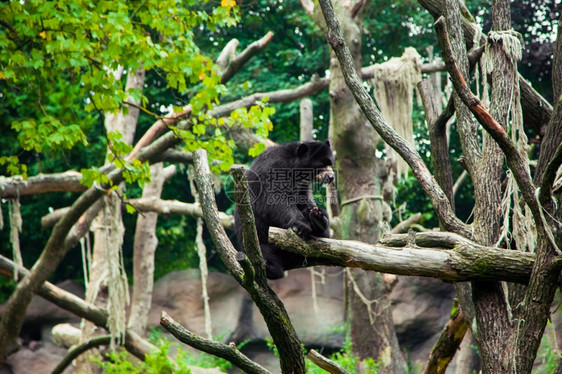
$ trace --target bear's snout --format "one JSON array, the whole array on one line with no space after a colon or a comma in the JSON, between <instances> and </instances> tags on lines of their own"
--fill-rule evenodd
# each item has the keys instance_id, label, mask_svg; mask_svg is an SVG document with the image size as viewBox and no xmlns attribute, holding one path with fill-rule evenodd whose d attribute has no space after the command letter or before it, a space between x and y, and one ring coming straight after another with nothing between
<instances>
[{"instance_id":1,"label":"bear's snout","mask_svg":"<svg viewBox=\"0 0 562 374\"><path fill-rule=\"evenodd\" d=\"M335 178L334 172L332 168L329 166L327 166L321 170L317 175L317 180L325 184L329 184L333 182L334 182Z\"/></svg>"}]
</instances>

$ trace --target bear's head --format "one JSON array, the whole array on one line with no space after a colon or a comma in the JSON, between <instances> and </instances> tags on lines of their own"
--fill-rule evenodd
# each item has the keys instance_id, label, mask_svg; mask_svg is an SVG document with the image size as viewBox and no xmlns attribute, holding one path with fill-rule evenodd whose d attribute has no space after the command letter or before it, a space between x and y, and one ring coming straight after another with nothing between
<instances>
[{"instance_id":1,"label":"bear's head","mask_svg":"<svg viewBox=\"0 0 562 374\"><path fill-rule=\"evenodd\" d=\"M300 142L297 147L296 152L298 159L298 165L302 167L310 168L315 171L314 179L318 182L323 183L331 183L334 181L335 177L332 167L334 163L334 156L328 140L324 142L315 141L309 142Z\"/></svg>"}]
</instances>

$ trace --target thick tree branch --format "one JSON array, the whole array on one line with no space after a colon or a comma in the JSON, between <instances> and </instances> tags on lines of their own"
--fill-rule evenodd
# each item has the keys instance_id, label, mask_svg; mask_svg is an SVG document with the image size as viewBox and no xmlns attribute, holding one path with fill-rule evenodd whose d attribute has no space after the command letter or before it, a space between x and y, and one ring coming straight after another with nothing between
<instances>
[{"instance_id":1,"label":"thick tree branch","mask_svg":"<svg viewBox=\"0 0 562 374\"><path fill-rule=\"evenodd\" d=\"M7 177L0 176L0 197L5 198L15 198L19 196L32 195L53 192L78 192L86 190L86 187L80 183L82 175L78 172L74 171L68 171L63 173L47 174L41 174L31 177L24 181L21 177Z\"/></svg>"},{"instance_id":2,"label":"thick tree branch","mask_svg":"<svg viewBox=\"0 0 562 374\"><path fill-rule=\"evenodd\" d=\"M247 61L261 51L269 43L272 38L274 34L270 30L265 36L258 40L252 43L242 52L231 59L225 69L222 73L221 78L221 83L225 83L229 81L240 69Z\"/></svg>"},{"instance_id":3,"label":"thick tree branch","mask_svg":"<svg viewBox=\"0 0 562 374\"><path fill-rule=\"evenodd\" d=\"M443 374L452 360L462 341L469 327L466 321L462 310L458 308L457 302L455 300L451 314L450 319L444 328L438 340L432 349L428 361L425 366L422 373L425 374Z\"/></svg>"},{"instance_id":4,"label":"thick tree branch","mask_svg":"<svg viewBox=\"0 0 562 374\"><path fill-rule=\"evenodd\" d=\"M268 285L265 275L265 268L260 250L256 248L249 248L249 261L244 261L244 271L238 261L239 256L227 236L219 220L206 153L203 149L193 152L199 196L206 224L215 246L224 262L238 282L247 290L259 309L265 321L269 331L279 351L281 369L283 373L305 373L304 358L298 338L282 303ZM236 191L237 207L242 210L240 214L245 217L252 214L247 191ZM245 180L244 173L234 171L237 189L247 187L247 182L240 181L239 177ZM246 242L252 246L258 246L254 227L254 233L246 231Z\"/></svg>"},{"instance_id":5,"label":"thick tree branch","mask_svg":"<svg viewBox=\"0 0 562 374\"><path fill-rule=\"evenodd\" d=\"M544 135L545 131L553 112L553 108L551 104L532 88L530 84L519 74L519 82L521 90L521 101L524 119L524 123L532 128L537 134ZM467 12L465 7L464 11L466 16L462 18L462 26L464 33L465 41L468 47L472 46L475 34L479 32L476 24L470 20L473 17ZM418 0L423 7L428 10L435 20L444 15L445 7L445 0ZM480 41L480 45L485 45L486 37L482 35Z\"/></svg>"},{"instance_id":6,"label":"thick tree branch","mask_svg":"<svg viewBox=\"0 0 562 374\"><path fill-rule=\"evenodd\" d=\"M85 301L79 297L48 282L45 282L36 290L38 295L58 306L73 313L82 318L86 319L103 328L107 328L108 316L107 311L101 309ZM125 348L139 359L143 360L146 354L149 354L159 349L150 343L131 330L128 330L125 341ZM0 256L0 274L9 277L13 277L13 272L16 268L21 279L30 273L28 270L17 266L11 261L4 256Z\"/></svg>"},{"instance_id":7,"label":"thick tree branch","mask_svg":"<svg viewBox=\"0 0 562 374\"><path fill-rule=\"evenodd\" d=\"M444 18L440 17L434 24L443 56L456 91L465 104L471 111L482 126L492 137L497 143L505 154L508 166L512 172L524 197L525 201L532 210L537 226L543 226L540 208L538 201L535 195L535 188L527 169L527 163L518 151L507 133L503 128L490 114L479 99L471 92L457 65L452 53Z\"/></svg>"},{"instance_id":8,"label":"thick tree branch","mask_svg":"<svg viewBox=\"0 0 562 374\"><path fill-rule=\"evenodd\" d=\"M137 199L131 199L124 202L130 205L140 212L156 212L163 215L176 214L180 214L198 218L203 218L203 212L199 204L186 203L175 200L166 200L151 198L144 199L141 198ZM220 223L226 228L232 230L234 227L234 219L233 217L222 212L218 212Z\"/></svg>"},{"instance_id":9,"label":"thick tree branch","mask_svg":"<svg viewBox=\"0 0 562 374\"><path fill-rule=\"evenodd\" d=\"M190 346L199 350L227 360L246 373L266 374L270 374L270 372L250 359L239 351L234 343L225 344L203 338L189 331L167 314L163 310L161 314L160 324L180 341Z\"/></svg>"},{"instance_id":10,"label":"thick tree branch","mask_svg":"<svg viewBox=\"0 0 562 374\"><path fill-rule=\"evenodd\" d=\"M403 275L432 277L446 281L455 282L475 280L501 280L519 283L526 283L529 279L535 256L533 254L481 246L466 240L451 249L424 247L417 247L418 240L416 236L416 244L409 243L402 247L391 247L378 244L372 245L360 242L320 238L313 241L304 241L290 230L284 230L277 228L270 228L269 237L270 242L289 252L297 253L312 260L317 264L359 268L367 270Z\"/></svg>"},{"instance_id":11,"label":"thick tree branch","mask_svg":"<svg viewBox=\"0 0 562 374\"><path fill-rule=\"evenodd\" d=\"M399 136L385 121L380 112L375 105L372 98L365 90L355 70L353 59L343 37L330 0L320 0L320 4L329 29L327 38L339 61L345 80L361 109L371 124L387 144L397 151L404 160L408 163L423 189L430 199L445 228L449 231L456 232L471 239L472 232L467 225L460 221L455 215L445 193L436 182L421 158L412 145Z\"/></svg>"}]
</instances>

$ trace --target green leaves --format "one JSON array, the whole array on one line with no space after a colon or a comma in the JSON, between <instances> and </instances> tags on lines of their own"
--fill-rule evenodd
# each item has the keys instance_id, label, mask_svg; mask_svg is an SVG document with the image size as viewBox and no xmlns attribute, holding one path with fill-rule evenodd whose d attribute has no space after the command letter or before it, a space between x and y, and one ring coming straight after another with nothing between
<instances>
[{"instance_id":1,"label":"green leaves","mask_svg":"<svg viewBox=\"0 0 562 374\"><path fill-rule=\"evenodd\" d=\"M193 38L194 30L213 29L234 25L239 17L235 1L229 0L207 5L199 1L162 0L110 1L58 0L49 2L32 1L0 3L0 16L4 24L0 29L0 88L10 93L9 119L18 138L21 149L38 153L71 149L77 144L87 144L85 130L94 123L100 124L99 115L125 110L124 101L130 98L149 108L150 104L140 89L124 90L126 74L129 69L143 68L166 78L166 85L181 95L188 93L194 120L193 129L197 142L191 142L188 147L199 145L214 150L213 154L228 162L232 157L232 146L221 134L216 137L210 136L206 127L216 125L216 121L206 117L206 113L227 90L221 83L212 59L202 54ZM112 162L126 170L126 180L142 183L147 180L146 165L123 162L123 156L131 151L113 134L109 134L108 144L112 152ZM2 161L14 173L22 172L19 161L11 156L3 156ZM85 178L85 183L102 182L104 178L91 169L90 175Z\"/></svg>"},{"instance_id":2,"label":"green leaves","mask_svg":"<svg viewBox=\"0 0 562 374\"><path fill-rule=\"evenodd\" d=\"M23 179L27 179L27 166L24 164L20 164L17 156L2 156L0 159L0 165L6 165L7 172L11 175L22 175Z\"/></svg>"},{"instance_id":3,"label":"green leaves","mask_svg":"<svg viewBox=\"0 0 562 374\"><path fill-rule=\"evenodd\" d=\"M32 119L21 121L14 121L11 128L18 132L18 139L23 149L28 150L33 150L39 153L46 149L54 150L67 149L71 149L76 143L80 142L86 146L88 143L86 137L79 126L74 124L64 126L60 121L55 118L48 116L41 117L39 123Z\"/></svg>"}]
</instances>

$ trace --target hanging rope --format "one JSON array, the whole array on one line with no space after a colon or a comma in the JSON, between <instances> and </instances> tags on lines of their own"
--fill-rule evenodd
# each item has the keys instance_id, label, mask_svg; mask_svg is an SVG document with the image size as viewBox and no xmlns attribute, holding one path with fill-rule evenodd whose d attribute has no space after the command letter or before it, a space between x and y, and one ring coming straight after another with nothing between
<instances>
[{"instance_id":1,"label":"hanging rope","mask_svg":"<svg viewBox=\"0 0 562 374\"><path fill-rule=\"evenodd\" d=\"M129 291L127 277L124 266L122 247L123 242L124 228L120 208L121 203L117 193L112 193L108 198L109 202L105 207L105 216L106 220L105 225L108 231L105 245L106 251L107 265L109 276L107 280L108 292L108 303L107 307L109 312L108 323L111 336L111 349L115 349L115 345L122 345L124 341L126 329L126 307L129 303Z\"/></svg>"},{"instance_id":2,"label":"hanging rope","mask_svg":"<svg viewBox=\"0 0 562 374\"><path fill-rule=\"evenodd\" d=\"M507 183L501 205L504 213L502 229L497 245L504 240L510 241L514 240L516 248L521 251L534 251L536 244L536 231L534 221L529 207L522 203L519 189L512 173L508 170L506 174ZM492 31L488 34L488 38L482 60L482 72L485 85L484 93L487 94L488 89L486 76L492 73L495 67L494 65L493 46L500 46L499 51L505 54L514 68L522 56L522 40L521 35L513 30ZM510 107L507 120L509 134L521 156L526 160L529 149L528 140L523 127L523 117L520 96L520 91L518 75L514 73L510 101Z\"/></svg>"},{"instance_id":3,"label":"hanging rope","mask_svg":"<svg viewBox=\"0 0 562 374\"><path fill-rule=\"evenodd\" d=\"M20 207L19 194L17 198L8 200L9 207L10 229L10 241L12 245L12 249L13 259L14 263L19 266L23 266L23 263L20 246L19 235L22 229L22 219ZM16 266L14 269L13 279L16 281L18 280L18 272Z\"/></svg>"},{"instance_id":4,"label":"hanging rope","mask_svg":"<svg viewBox=\"0 0 562 374\"><path fill-rule=\"evenodd\" d=\"M395 129L398 134L411 144L414 145L412 116L413 108L413 95L415 86L421 79L421 68L422 64L420 56L414 48L408 47L400 58L393 58L381 64L373 65L374 78L371 80L374 90L374 95L383 116L388 123ZM396 163L397 176L406 178L409 168L405 161L391 148L387 147L387 154L392 163Z\"/></svg>"}]
</instances>

